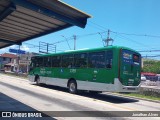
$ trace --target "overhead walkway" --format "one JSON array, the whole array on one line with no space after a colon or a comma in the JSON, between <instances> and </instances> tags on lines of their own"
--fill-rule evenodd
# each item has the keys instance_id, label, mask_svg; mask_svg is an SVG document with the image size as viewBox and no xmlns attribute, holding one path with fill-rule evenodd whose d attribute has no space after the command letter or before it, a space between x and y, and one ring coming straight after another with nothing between
<instances>
[{"instance_id":1,"label":"overhead walkway","mask_svg":"<svg viewBox=\"0 0 160 120\"><path fill-rule=\"evenodd\" d=\"M45 35L61 30L65 29L72 26L77 26L83 28L84 28L87 22L87 19L91 17L91 16L83 12L64 3L58 0L0 0L0 48L8 47L9 46L15 44L20 45L25 41L29 40Z\"/></svg>"}]
</instances>

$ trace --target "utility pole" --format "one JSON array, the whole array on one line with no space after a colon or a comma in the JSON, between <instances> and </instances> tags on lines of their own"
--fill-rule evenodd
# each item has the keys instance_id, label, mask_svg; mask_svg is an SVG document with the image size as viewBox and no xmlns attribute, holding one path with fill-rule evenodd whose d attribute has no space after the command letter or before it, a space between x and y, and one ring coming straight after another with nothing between
<instances>
[{"instance_id":1,"label":"utility pole","mask_svg":"<svg viewBox=\"0 0 160 120\"><path fill-rule=\"evenodd\" d=\"M107 39L104 40L106 47L109 46L109 42L112 41L113 44L113 40L114 39L110 38L110 30L108 30L108 34Z\"/></svg>"},{"instance_id":2,"label":"utility pole","mask_svg":"<svg viewBox=\"0 0 160 120\"><path fill-rule=\"evenodd\" d=\"M16 70L17 74L18 75L20 68L20 63L19 65L20 61L20 46L19 44L19 49L17 51L18 60L17 61L17 72Z\"/></svg>"},{"instance_id":3,"label":"utility pole","mask_svg":"<svg viewBox=\"0 0 160 120\"><path fill-rule=\"evenodd\" d=\"M106 40L107 43L107 47L109 45L110 37L110 30L108 30L108 34L107 41Z\"/></svg>"},{"instance_id":4,"label":"utility pole","mask_svg":"<svg viewBox=\"0 0 160 120\"><path fill-rule=\"evenodd\" d=\"M76 50L76 35L73 35L74 41L74 50Z\"/></svg>"}]
</instances>

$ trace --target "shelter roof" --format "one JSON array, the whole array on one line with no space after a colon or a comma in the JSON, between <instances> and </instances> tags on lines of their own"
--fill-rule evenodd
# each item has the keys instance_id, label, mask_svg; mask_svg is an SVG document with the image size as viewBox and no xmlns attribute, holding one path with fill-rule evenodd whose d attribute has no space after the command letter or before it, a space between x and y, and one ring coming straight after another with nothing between
<instances>
[{"instance_id":1,"label":"shelter roof","mask_svg":"<svg viewBox=\"0 0 160 120\"><path fill-rule=\"evenodd\" d=\"M15 44L21 45L22 42L29 40L61 30L65 29L74 25L79 27L84 28L87 22L87 19L91 17L91 16L77 9L62 2L58 0L0 0L0 48L2 48Z\"/></svg>"}]
</instances>

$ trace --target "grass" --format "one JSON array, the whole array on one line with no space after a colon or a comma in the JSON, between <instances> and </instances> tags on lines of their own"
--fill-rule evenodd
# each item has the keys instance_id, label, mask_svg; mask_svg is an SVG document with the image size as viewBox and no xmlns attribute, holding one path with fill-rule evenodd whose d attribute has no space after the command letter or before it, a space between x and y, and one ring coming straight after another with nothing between
<instances>
[{"instance_id":1,"label":"grass","mask_svg":"<svg viewBox=\"0 0 160 120\"><path fill-rule=\"evenodd\" d=\"M138 93L130 93L128 94L120 93L126 96L134 97L146 99L152 100L156 100L160 101L160 97L151 96Z\"/></svg>"}]
</instances>

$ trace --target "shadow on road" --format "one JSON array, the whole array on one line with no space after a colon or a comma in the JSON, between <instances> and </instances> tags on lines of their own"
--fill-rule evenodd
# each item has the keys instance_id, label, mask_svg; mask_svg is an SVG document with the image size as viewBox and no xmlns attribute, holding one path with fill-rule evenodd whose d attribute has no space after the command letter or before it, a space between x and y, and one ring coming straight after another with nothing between
<instances>
[{"instance_id":1,"label":"shadow on road","mask_svg":"<svg viewBox=\"0 0 160 120\"><path fill-rule=\"evenodd\" d=\"M130 98L125 98L127 97L113 95L105 93L99 94L92 94L88 92L83 91L79 91L78 94L78 95L87 97L92 98L99 100L105 101L108 102L120 104L123 103L127 103L138 102L138 100ZM68 89L66 88L64 88L56 86L42 84L41 86L40 84L40 87L44 87L50 89L58 90L59 91L68 92ZM35 85L34 83L33 85Z\"/></svg>"},{"instance_id":2,"label":"shadow on road","mask_svg":"<svg viewBox=\"0 0 160 120\"><path fill-rule=\"evenodd\" d=\"M2 114L1 112L5 111L6 113L6 111L11 112L11 116L12 117L19 119L22 117L18 116L20 117L16 117L18 114L13 114L12 112L17 113L27 113L27 117L28 115L28 113L40 113L42 112L38 111L35 109L27 105L26 105L23 103L19 101L17 101L17 100L10 97L2 93L0 93L0 114L1 116L0 117L4 116L5 117L4 115L7 115L4 113ZM47 114L42 113L42 116L46 116L44 117L30 117L30 119L37 120L41 119L42 120L53 120L53 118L48 116Z\"/></svg>"}]
</instances>

